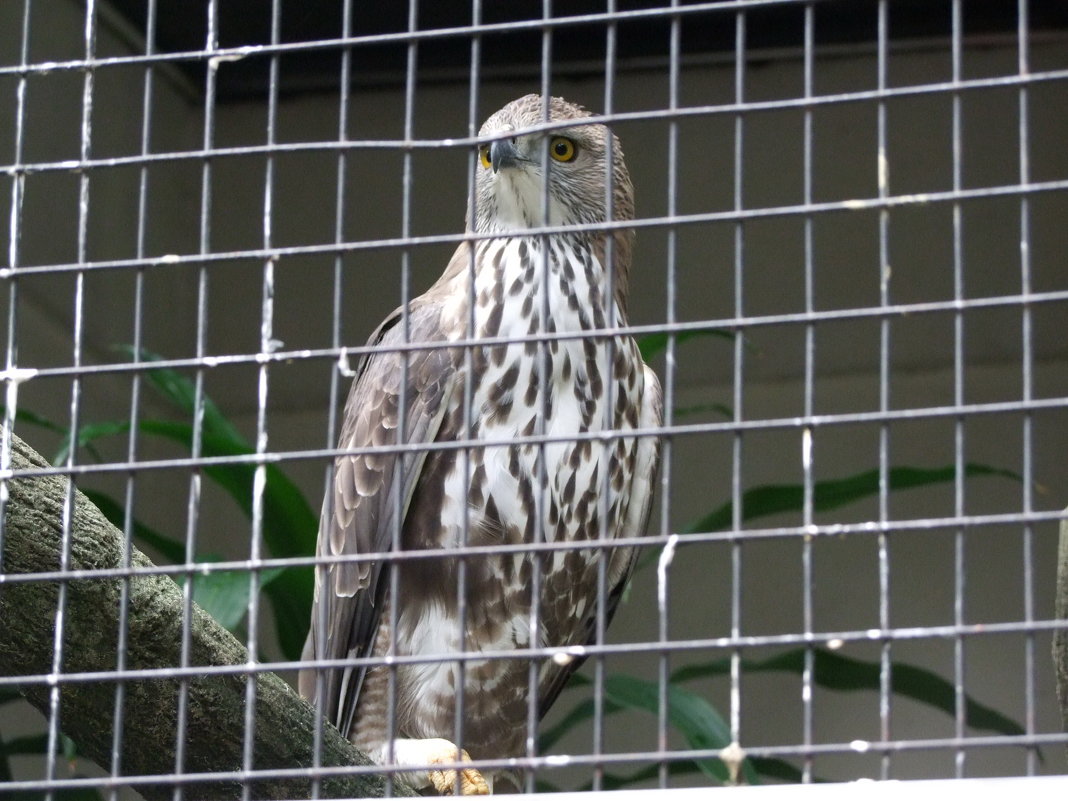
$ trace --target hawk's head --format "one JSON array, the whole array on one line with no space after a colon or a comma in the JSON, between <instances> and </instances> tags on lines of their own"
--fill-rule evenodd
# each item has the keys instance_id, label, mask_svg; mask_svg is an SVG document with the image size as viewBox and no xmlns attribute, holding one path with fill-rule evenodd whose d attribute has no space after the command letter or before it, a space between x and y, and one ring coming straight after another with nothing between
<instances>
[{"instance_id":1,"label":"hawk's head","mask_svg":"<svg viewBox=\"0 0 1068 801\"><path fill-rule=\"evenodd\" d=\"M496 137L480 147L474 231L482 233L509 232L546 225L593 224L606 221L606 188L608 184L608 157L611 150L612 220L633 220L633 191L618 139L604 125L575 123L591 116L586 110L561 98L553 97L548 100L548 123L562 123L559 127L532 132L528 129L545 126L545 113L542 96L531 94L511 102L491 116L478 132L481 137Z\"/></svg>"}]
</instances>

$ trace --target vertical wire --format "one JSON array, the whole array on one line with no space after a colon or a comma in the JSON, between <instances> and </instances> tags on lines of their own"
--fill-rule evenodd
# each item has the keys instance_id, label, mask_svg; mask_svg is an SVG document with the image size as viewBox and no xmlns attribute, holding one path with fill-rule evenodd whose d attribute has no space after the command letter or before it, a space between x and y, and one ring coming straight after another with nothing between
<instances>
[{"instance_id":1,"label":"vertical wire","mask_svg":"<svg viewBox=\"0 0 1068 801\"><path fill-rule=\"evenodd\" d=\"M398 708L397 667L393 659L397 652L396 638L391 637L387 653L387 763L395 763L394 741L397 737L397 712ZM407 41L404 113L404 140L409 143L413 138L415 91L418 50L417 40L414 36ZM399 452L394 463L394 478L390 501L394 506L392 538L392 551L400 552L402 543L405 461L410 457L405 453ZM402 343L407 344L411 341L410 299L411 257L409 245L404 245L401 252L401 310ZM397 445L407 440L407 419L410 400L408 393L410 356L406 352L400 351L401 376L398 403ZM401 239L408 239L411 235L412 179L412 152L407 147L403 155L402 178L402 200ZM390 560L389 565L389 631L399 631L399 574L397 560ZM418 0L409 0L408 13L408 32L413 35L418 29ZM386 795L392 795L395 775L391 772L386 775Z\"/></svg>"},{"instance_id":2,"label":"vertical wire","mask_svg":"<svg viewBox=\"0 0 1068 801\"><path fill-rule=\"evenodd\" d=\"M218 48L218 0L209 0L206 12L207 33L203 55L207 58L205 86L203 137L202 147L206 154L201 167L199 254L206 255L211 251L212 165L210 154L214 144L215 106L218 62L209 56ZM188 496L185 563L187 570L183 584L183 620L179 667L189 668L192 648L191 628L193 599L194 567L196 556L202 474L198 466L191 470ZM189 679L183 676L178 679L178 704L176 720L175 774L184 774L189 697ZM209 281L207 265L201 265L197 273L196 353L198 361L206 356ZM198 366L194 383L191 459L195 462L202 454L204 404L204 370ZM184 796L184 785L176 783L173 789L173 800L180 801Z\"/></svg>"},{"instance_id":3,"label":"vertical wire","mask_svg":"<svg viewBox=\"0 0 1068 801\"><path fill-rule=\"evenodd\" d=\"M25 172L23 168L24 137L27 79L25 69L28 63L31 0L24 0L19 59L23 71L19 75L16 91L15 129L9 230L7 284L8 290L7 338L5 360L6 381L3 417L3 428L0 432L0 466L5 477L11 465L11 442L16 414L18 381L15 374L17 369L18 309L18 270L21 259L22 212L25 183ZM0 521L6 520L9 487L7 477L0 479ZM3 570L5 527L0 524L0 574Z\"/></svg>"},{"instance_id":4,"label":"vertical wire","mask_svg":"<svg viewBox=\"0 0 1068 801\"><path fill-rule=\"evenodd\" d=\"M963 242L963 223L961 202L957 200L952 204L953 234L953 265L954 297L959 307L954 316L954 404L959 408L964 404L964 320L961 305L964 299ZM954 640L955 737L961 744L966 733L965 656L964 637L958 634ZM958 527L954 533L954 622L959 631L963 627L965 619L965 543L964 528ZM959 519L963 516L965 503L964 416L957 416L954 422L954 515ZM961 97L958 90L952 94L952 184L955 195L962 190L962 130ZM962 21L961 0L953 0L951 10L952 81L958 85L962 77ZM957 778L964 778L966 749L959 745L955 753L955 774Z\"/></svg>"},{"instance_id":5,"label":"vertical wire","mask_svg":"<svg viewBox=\"0 0 1068 801\"><path fill-rule=\"evenodd\" d=\"M252 669L259 660L259 611L264 505L267 465L262 459L268 447L266 412L269 384L269 368L266 356L277 348L273 333L274 295L274 272L277 258L271 251L273 244L273 216L275 157L270 150L276 142L278 102L279 56L275 53L270 56L269 71L266 156L263 203L263 246L267 256L264 262L262 279L260 348L261 360L258 373L256 436L256 455L262 458L256 462L253 485L251 538L249 553L250 569L248 577L249 589L247 628L248 673L245 678L244 738L241 769L249 774L254 768L256 733L256 697L259 675ZM278 46L280 39L281 0L271 0L271 45ZM252 784L246 780L242 785L242 798L249 801L252 793Z\"/></svg>"},{"instance_id":6,"label":"vertical wire","mask_svg":"<svg viewBox=\"0 0 1068 801\"><path fill-rule=\"evenodd\" d=\"M880 423L878 445L878 516L880 527L877 541L879 581L879 626L884 633L890 630L889 594L890 590L890 552L886 527L889 517L888 501L889 485L889 424ZM891 643L888 637L883 638L880 651L880 688L879 703L880 739L884 744L891 738L891 696L892 684ZM881 96L877 106L877 190L880 200L886 200L889 195L889 161L887 147L887 110L885 101ZM879 250L878 273L881 306L885 308L890 302L889 210L884 204L879 211ZM889 410L890 356L891 331L889 317L880 317L879 408L884 414ZM880 0L878 7L877 34L877 88L881 94L887 90L888 53L888 6L886 0ZM880 775L883 780L891 777L891 751L883 750L881 756Z\"/></svg>"},{"instance_id":7,"label":"vertical wire","mask_svg":"<svg viewBox=\"0 0 1068 801\"><path fill-rule=\"evenodd\" d=\"M605 469L600 471L597 512L598 532L598 546L595 556L597 570L593 641L599 646L605 643L607 626L608 564L617 552L609 544L616 532L609 529L609 501L611 494L611 453L619 454L624 442L622 438L606 439ZM618 434L623 422L615 416L615 395L618 389L612 379L617 349L624 346L615 336L604 339L605 347L603 367L605 397L601 419L602 431ZM593 660L593 733L591 755L600 758L605 752L604 702L605 698L605 656L597 653ZM607 306L605 319L608 328L616 328L623 310L617 309L615 268L616 252L614 233L606 230L603 234L605 243L603 268L607 277L602 297ZM617 47L617 27L613 17L609 16L605 24L605 44L603 110L606 117L611 118L614 108ZM603 198L606 224L614 221L614 160L619 156L610 132L606 136ZM592 789L595 793L603 789L604 763L593 761ZM616 0L607 0L606 10L609 15L617 13Z\"/></svg>"},{"instance_id":8,"label":"vertical wire","mask_svg":"<svg viewBox=\"0 0 1068 801\"><path fill-rule=\"evenodd\" d=\"M669 109L667 183L667 215L670 221L678 214L678 147L679 133L676 115L679 105L681 18L676 14L671 17L669 48ZM658 662L657 750L661 755L658 771L659 786L664 789L668 786L669 766L666 757L669 746L669 712L670 654L667 643L670 637L667 596L667 587L663 587L663 608L659 610L659 637L662 648ZM665 324L672 325L677 320L677 253L678 245L677 228L669 226L666 233L666 283ZM663 429L670 431L674 421L675 391L677 356L677 337L669 334L665 351L665 365L663 407ZM662 479L661 508L662 519L661 535L670 534L671 439L664 436L661 448ZM678 0L672 0L672 8L678 10Z\"/></svg>"},{"instance_id":9,"label":"vertical wire","mask_svg":"<svg viewBox=\"0 0 1068 801\"><path fill-rule=\"evenodd\" d=\"M537 458L535 463L537 490L534 494L534 508L535 522L531 547L531 601L529 613L529 648L537 647L540 626L540 603L542 588L542 558L546 552L538 546L546 540L544 507L548 480L546 460L546 445L540 441L536 446ZM550 116L552 35L552 0L542 0L542 18L545 22L541 42L541 81L542 119L547 122ZM538 660L531 657L528 667L527 733L525 747L525 756L531 760L537 755L537 728L539 720L539 684L540 672ZM540 254L539 274L540 292L538 334L546 334L549 316L550 241L548 235L540 234L535 252ZM536 350L538 385L538 407L535 417L535 436L542 437L546 434L548 363L548 342L539 339ZM540 152L542 174L547 177L551 168L547 138ZM542 193L541 202L542 220L549 220L549 183L546 179ZM525 778L525 793L535 792L534 771L527 771Z\"/></svg>"},{"instance_id":10,"label":"vertical wire","mask_svg":"<svg viewBox=\"0 0 1068 801\"><path fill-rule=\"evenodd\" d=\"M348 142L348 129L352 52L351 46L345 45L341 51L338 126L338 141L342 146ZM336 166L334 244L340 246L345 240L346 179L348 155L344 146L338 148ZM334 351L340 353L342 339L341 328L344 256L339 246L333 261L333 283L331 344ZM316 670L312 768L322 767L325 678L324 670ZM338 397L345 359L341 355L330 373L330 381L326 443L325 447L332 448L337 444ZM326 659L327 605L321 602L317 609L317 618L310 623L316 630L316 651L311 657L318 661ZM324 519L332 520L334 497L334 459L327 459L324 468ZM344 0L342 7L342 39L349 40L352 32L352 0ZM312 799L319 799L322 790L321 779L314 775L310 787Z\"/></svg>"},{"instance_id":11,"label":"vertical wire","mask_svg":"<svg viewBox=\"0 0 1068 801\"><path fill-rule=\"evenodd\" d=\"M1030 523L1024 522L1022 536L1023 597L1025 630L1024 656L1025 660L1025 727L1029 737L1036 732L1035 711L1035 634L1031 626L1034 620L1034 590L1033 529ZM1022 402L1028 405L1033 397L1033 332L1031 308L1024 299L1021 305L1021 322ZM1025 518L1032 512L1033 463L1032 450L1033 421L1031 412L1024 410L1022 420L1022 511ZM1019 118L1019 183L1025 188L1030 182L1029 94L1026 82L1021 82L1018 92ZM1021 295L1025 300L1031 293L1030 201L1027 192L1020 192L1020 251ZM1018 0L1018 71L1021 76L1029 75L1029 29L1027 0ZM1034 776L1038 767L1038 750L1032 746L1027 749L1027 773Z\"/></svg>"},{"instance_id":12,"label":"vertical wire","mask_svg":"<svg viewBox=\"0 0 1068 801\"><path fill-rule=\"evenodd\" d=\"M804 409L805 426L802 432L803 504L803 523L806 528L813 525L813 430L808 422L814 413L815 330L813 322L805 324ZM811 537L806 533L802 543L803 590L803 627L806 640L810 640L813 632L813 545ZM809 748L813 743L813 695L814 651L811 645L806 645L802 678L803 726L803 743ZM804 259L805 311L811 315L814 310L814 279L813 220L810 213L804 216ZM813 95L814 17L814 5L807 3L804 10L804 97L809 100ZM803 119L803 204L808 207L812 202L812 168L813 120L811 107L806 107ZM807 783L813 781L812 772L813 757L811 751L806 751L804 759L803 781Z\"/></svg>"},{"instance_id":13,"label":"vertical wire","mask_svg":"<svg viewBox=\"0 0 1068 801\"><path fill-rule=\"evenodd\" d=\"M122 737L124 728L126 687L125 681L116 682L112 734L111 775L116 778L122 776ZM136 471L131 468L126 480L125 488L121 566L125 572L131 567L136 481ZM124 573L120 586L118 636L116 648L116 671L123 672L127 665L130 576ZM150 63L145 68L143 80L141 146L141 155L144 159L150 153L154 68ZM143 260L146 250L145 244L147 235L149 170L147 165L142 165L139 172L138 213L136 257ZM144 267L135 272L133 349L131 357L135 364L141 362L143 335L144 295ZM137 461L140 405L141 373L133 372L131 380L130 422L127 455L127 461L131 466ZM157 6L156 0L149 0L145 26L145 56L154 55ZM108 791L109 801L117 801L119 792L116 786Z\"/></svg>"},{"instance_id":14,"label":"vertical wire","mask_svg":"<svg viewBox=\"0 0 1068 801\"><path fill-rule=\"evenodd\" d=\"M743 555L742 520L742 470L743 436L741 425L744 420L744 329L736 329L733 338L733 421L737 427L732 436L731 501L732 512L731 569L731 587L730 638L737 644L741 636L742 604L741 590ZM734 116L733 189L733 210L740 215L734 227L734 317L742 320L745 311L744 296L745 227L740 214L744 207L744 115L740 112ZM737 645L731 649L730 702L730 725L732 742L740 743L742 738L741 723L742 698L741 694L742 656L741 648ZM744 10L735 14L734 101L740 107L745 98L746 62L746 16Z\"/></svg>"},{"instance_id":15,"label":"vertical wire","mask_svg":"<svg viewBox=\"0 0 1068 801\"><path fill-rule=\"evenodd\" d=\"M468 136L475 137L478 132L478 109L481 39L477 33L471 33L468 116ZM463 420L460 437L471 440L474 417L474 346L467 345L463 350ZM468 563L464 557L457 561L457 628L458 652L465 654L470 650L466 637L467 625ZM476 320L476 250L483 242L471 242L468 254L467 317L465 324L465 338L472 339L479 335ZM457 670L453 730L453 740L458 749L463 749L463 726L467 677L465 658L457 661ZM473 225L477 214L476 175L479 168L478 149L468 150L467 220ZM470 498L472 472L471 449L464 449L458 453L462 468L461 497ZM471 505L464 502L461 515L460 547L466 547L469 541ZM481 0L473 0L471 25L476 28L481 24ZM460 793L460 777L458 773L454 792ZM479 464L485 464L485 449L480 452Z\"/></svg>"},{"instance_id":16,"label":"vertical wire","mask_svg":"<svg viewBox=\"0 0 1068 801\"><path fill-rule=\"evenodd\" d=\"M46 779L53 782L56 777L56 756L61 737L60 722L61 685L59 681L63 669L67 604L69 583L61 580L58 585L50 681L46 768ZM72 365L75 371L72 378L70 408L70 444L65 467L70 470L75 467L81 406L81 378L78 370L82 365L84 326L85 277L83 271L77 271L75 281ZM79 160L84 163L91 159L93 95L94 91L96 30L96 0L87 0L85 7L84 40L86 66L83 81ZM79 199L77 231L77 259L79 266L88 262L88 232L90 201L90 173L82 169L79 178ZM75 484L73 474L68 474L62 514L60 573L70 569L72 530L75 499ZM56 793L50 786L44 797L50 801Z\"/></svg>"}]
</instances>

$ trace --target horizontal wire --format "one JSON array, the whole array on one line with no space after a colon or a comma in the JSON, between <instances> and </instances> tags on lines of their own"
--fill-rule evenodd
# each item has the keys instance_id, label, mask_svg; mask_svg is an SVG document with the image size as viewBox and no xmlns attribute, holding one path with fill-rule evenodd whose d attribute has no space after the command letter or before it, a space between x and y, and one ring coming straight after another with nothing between
<instances>
[{"instance_id":1,"label":"horizontal wire","mask_svg":"<svg viewBox=\"0 0 1068 801\"><path fill-rule=\"evenodd\" d=\"M1025 295L1004 295L958 300L929 301L739 317L719 318L668 323L593 328L579 332L551 332L512 336L474 337L445 341L417 341L386 345L379 344L316 349L276 350L269 353L225 354L200 357L114 362L90 365L32 368L19 368L12 372L0 370L0 381L55 378L109 374L144 373L162 369L172 370L214 368L272 363L288 365L296 361L321 360L344 360L351 356L409 353L515 344L559 342L574 340L595 340L621 336L639 337L654 334L674 335L718 330L732 332L753 328L799 324L890 318L949 312L1048 304L1068 301L1068 289L1032 293ZM351 377L354 371L342 366L342 372Z\"/></svg>"},{"instance_id":2,"label":"horizontal wire","mask_svg":"<svg viewBox=\"0 0 1068 801\"><path fill-rule=\"evenodd\" d=\"M1035 619L1030 621L993 622L881 628L835 631L711 637L673 640L591 644L580 646L535 646L501 650L423 652L411 655L325 659L308 658L297 661L251 661L244 664L149 668L0 676L0 687L36 685L54 686L123 681L166 680L177 678L205 677L294 672L302 670L339 670L351 667L405 666L449 662L483 662L576 659L599 656L646 654L677 654L701 651L718 651L824 645L838 653L845 645L959 638L981 638L1068 630L1068 619Z\"/></svg>"},{"instance_id":3,"label":"horizontal wire","mask_svg":"<svg viewBox=\"0 0 1068 801\"><path fill-rule=\"evenodd\" d=\"M341 659L0 677L0 687L30 684L54 685L228 675L365 666L613 655L749 649L1050 632L1068 628L1068 620L1019 621L742 636L484 652L452 652L405 657ZM266 464L354 455L460 450L642 437L695 435L1029 412L1068 408L1068 396L1040 399L696 424L561 437L542 435L496 441L474 440L351 449L334 448L241 455L2 471L0 481L45 476ZM626 326L573 334L541 334L383 347L326 348L148 362L35 369L34 378L140 373L160 368L185 369L344 358L374 353L408 353L447 348L652 334L676 335L705 330L737 331L751 328L1010 307L1068 302L1068 289L1051 292L685 322L668 325ZM0 68L0 76L39 77L52 73L207 60L210 68L245 58L597 24L746 11L759 7L793 6L796 0L735 0L682 6L339 38L307 42L37 63ZM1068 180L1053 181L662 217L585 226L548 226L527 232L531 236L580 231L671 228L687 225L918 206L1065 191ZM843 104L1027 86L1068 79L1068 69L808 97L608 114L583 119L582 124L675 120L833 106ZM271 144L0 166L0 173L17 178L32 174L69 173L241 157L389 149L401 151L468 148L493 140L490 136L449 139L365 140ZM500 235L450 234L134 259L0 268L0 278L107 270L216 265L241 260L266 260L475 242ZM1031 512L686 533L680 545L718 543L775 538L857 535L1059 521L1064 511ZM226 571L256 571L357 562L441 559L440 549L337 556L300 557L0 575L0 584L62 582L161 575L204 575ZM1027 734L745 747L747 757L780 757L1068 744L1068 733ZM6 782L5 791L116 787L166 783L177 786L195 783L313 778L417 770L377 766L283 769ZM719 749L662 750L478 760L461 765L479 769L552 768L567 765L614 765L719 758ZM666 545L668 535L616 539L458 547L447 552L449 558ZM560 125L541 125L529 131L559 129ZM0 380L17 378L4 372Z\"/></svg>"},{"instance_id":4,"label":"horizontal wire","mask_svg":"<svg viewBox=\"0 0 1068 801\"><path fill-rule=\"evenodd\" d=\"M530 31L539 32L577 26L633 21L638 22L659 18L678 18L709 13L722 13L776 6L797 6L797 0L717 0L710 2L689 4L685 6L622 10L568 16L486 23L319 39L286 43L249 45L122 56L101 57L40 62L35 64L0 67L0 77L7 75L21 76L66 71L77 71L114 66L140 66L187 61L207 60L214 65L240 60L250 56L272 56L314 51L389 44L405 45L438 39L465 38L496 33L508 34ZM829 0L808 0L812 2L825 2Z\"/></svg>"},{"instance_id":5,"label":"horizontal wire","mask_svg":"<svg viewBox=\"0 0 1068 801\"><path fill-rule=\"evenodd\" d=\"M578 551L594 548L604 550L631 548L664 547L675 536L679 536L678 546L778 539L856 536L956 528L975 528L1001 525L1055 522L1068 519L1068 512L1061 510L1012 513L823 524L730 530L681 532L665 535L649 535L600 539L488 545L457 545L445 553L438 549L413 549L332 555L326 554L239 560L182 563L170 565L137 566L0 574L0 585L52 581L67 581L163 575L207 575L213 573L240 571L263 571L291 567L296 568L381 561L400 562L453 558Z\"/></svg>"},{"instance_id":6,"label":"horizontal wire","mask_svg":"<svg viewBox=\"0 0 1068 801\"><path fill-rule=\"evenodd\" d=\"M522 237L535 237L553 234L675 227L722 222L738 222L762 219L842 212L853 212L1007 197L1020 197L1068 190L1068 178L1027 184L1005 184L961 190L945 190L880 197L708 212L579 225L573 224L525 228ZM387 249L408 249L419 246L471 243L510 237L498 233L467 233L443 234L331 243L196 254L167 254L145 258L120 259L0 268L0 279L18 276L117 269L136 269L187 264L201 266L222 261L279 259L293 256L338 254Z\"/></svg>"},{"instance_id":7,"label":"horizontal wire","mask_svg":"<svg viewBox=\"0 0 1068 801\"><path fill-rule=\"evenodd\" d=\"M5 782L4 789L9 792L56 789L131 787L165 783L171 786L228 782L248 783L271 780L325 779L344 776L405 773L427 768L416 765L382 765L373 764L330 767L277 768L243 771L221 771L208 773L152 774L47 780L29 780ZM1068 743L1068 733L998 735L878 741L853 741L846 743L816 743L804 745L747 746L743 747L743 755L752 758L772 758L877 752L901 753L939 749L1029 747L1049 746ZM434 763L437 770L475 769L481 771L528 769L546 770L556 768L593 765L616 766L665 761L672 762L723 759L722 749L717 748L657 750L581 755L554 755L497 759L474 759L460 763Z\"/></svg>"},{"instance_id":8,"label":"horizontal wire","mask_svg":"<svg viewBox=\"0 0 1068 801\"><path fill-rule=\"evenodd\" d=\"M470 148L513 136L594 124L611 125L620 122L653 121L676 121L688 118L801 109L938 94L950 94L995 88L1014 88L1047 82L1068 80L1068 70L1051 70L1019 75L998 76L804 97L680 107L669 111L660 109L594 114L572 123L558 122L542 123L499 134L437 139L359 139L288 142L154 153L125 156L0 165L0 172L12 175L65 171L78 172L108 168L250 156L386 149L402 151Z\"/></svg>"},{"instance_id":9,"label":"horizontal wire","mask_svg":"<svg viewBox=\"0 0 1068 801\"><path fill-rule=\"evenodd\" d=\"M1006 401L880 411L819 414L757 420L714 422L598 432L582 432L564 435L518 435L510 439L461 439L351 448L328 448L218 456L206 456L156 460L105 462L89 465L67 465L0 470L0 481L4 480L63 475L78 476L90 474L187 468L201 468L230 465L272 465L287 461L317 460L342 456L398 454L497 448L558 443L609 442L623 439L723 433L757 430L799 429L870 423L927 420L949 417L1017 413L1068 408L1068 396L1024 401Z\"/></svg>"}]
</instances>

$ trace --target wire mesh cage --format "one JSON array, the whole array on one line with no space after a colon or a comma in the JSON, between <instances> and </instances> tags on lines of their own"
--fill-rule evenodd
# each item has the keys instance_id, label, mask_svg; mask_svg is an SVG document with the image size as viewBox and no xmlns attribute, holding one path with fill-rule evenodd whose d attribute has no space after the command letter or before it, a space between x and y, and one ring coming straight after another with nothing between
<instances>
[{"instance_id":1,"label":"wire mesh cage","mask_svg":"<svg viewBox=\"0 0 1068 801\"><path fill-rule=\"evenodd\" d=\"M1068 8L1036 1L414 2L373 7L347 0L209 0L180 4L118 0L10 0L0 5L0 201L6 314L0 501L0 795L173 798L405 795L439 769L439 791L465 790L459 745L498 792L700 788L743 785L910 779L1064 796L1068 694L1068 563L1057 545L1068 497L1068 148ZM481 123L513 99L564 97L592 115L563 124L540 98L517 130ZM520 224L486 187L511 169L535 177ZM435 295L435 311L460 309L428 337L419 300L449 265L457 291ZM634 387L643 359L659 378L662 420ZM636 211L616 202L627 187L610 165L626 157ZM407 750L432 737L448 741L442 754ZM362 469L387 478L387 490L369 490ZM442 596L410 613L433 585Z\"/></svg>"}]
</instances>

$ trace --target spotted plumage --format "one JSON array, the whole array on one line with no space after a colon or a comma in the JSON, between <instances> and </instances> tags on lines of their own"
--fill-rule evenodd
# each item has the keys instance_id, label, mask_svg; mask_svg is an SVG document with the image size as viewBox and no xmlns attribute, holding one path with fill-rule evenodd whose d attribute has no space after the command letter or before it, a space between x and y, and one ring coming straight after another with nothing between
<instances>
[{"instance_id":1,"label":"spotted plumage","mask_svg":"<svg viewBox=\"0 0 1068 801\"><path fill-rule=\"evenodd\" d=\"M582 122L587 112L561 99L528 95L502 108L483 125L474 214L467 229L483 236L460 246L440 279L424 294L391 315L370 338L376 351L361 363L346 405L339 448L383 450L341 455L336 462L333 492L325 499L317 553L332 557L430 549L443 555L397 562L391 570L382 560L337 560L317 568L315 606L305 655L322 659L396 655L435 658L397 666L393 684L386 666L321 671L322 707L345 735L378 760L428 769L404 774L410 783L450 791L452 779L427 764L455 760L454 737L477 760L525 754L530 685L529 660L479 658L477 654L589 643L595 637L599 563L603 559L609 591L603 614L609 620L634 563L632 549L603 547L611 539L643 533L650 507L657 457L656 437L625 436L631 430L656 428L661 422L660 385L629 336L581 336L625 321L632 232L623 228L595 230L596 224L633 219L632 188L618 140L604 126ZM537 660L538 716L547 710L578 663ZM589 541L590 548L511 552L456 558L447 554L459 545L492 546ZM389 453L399 438L409 444L475 441L478 447ZM302 694L315 697L317 672L308 669L299 676ZM547 235L531 234L530 228L570 225L594 227ZM462 790L481 792L477 771L465 771ZM401 353L391 349L408 342L440 345ZM464 347L470 339L500 338L500 343ZM460 651L476 655L462 664L448 657Z\"/></svg>"}]
</instances>

